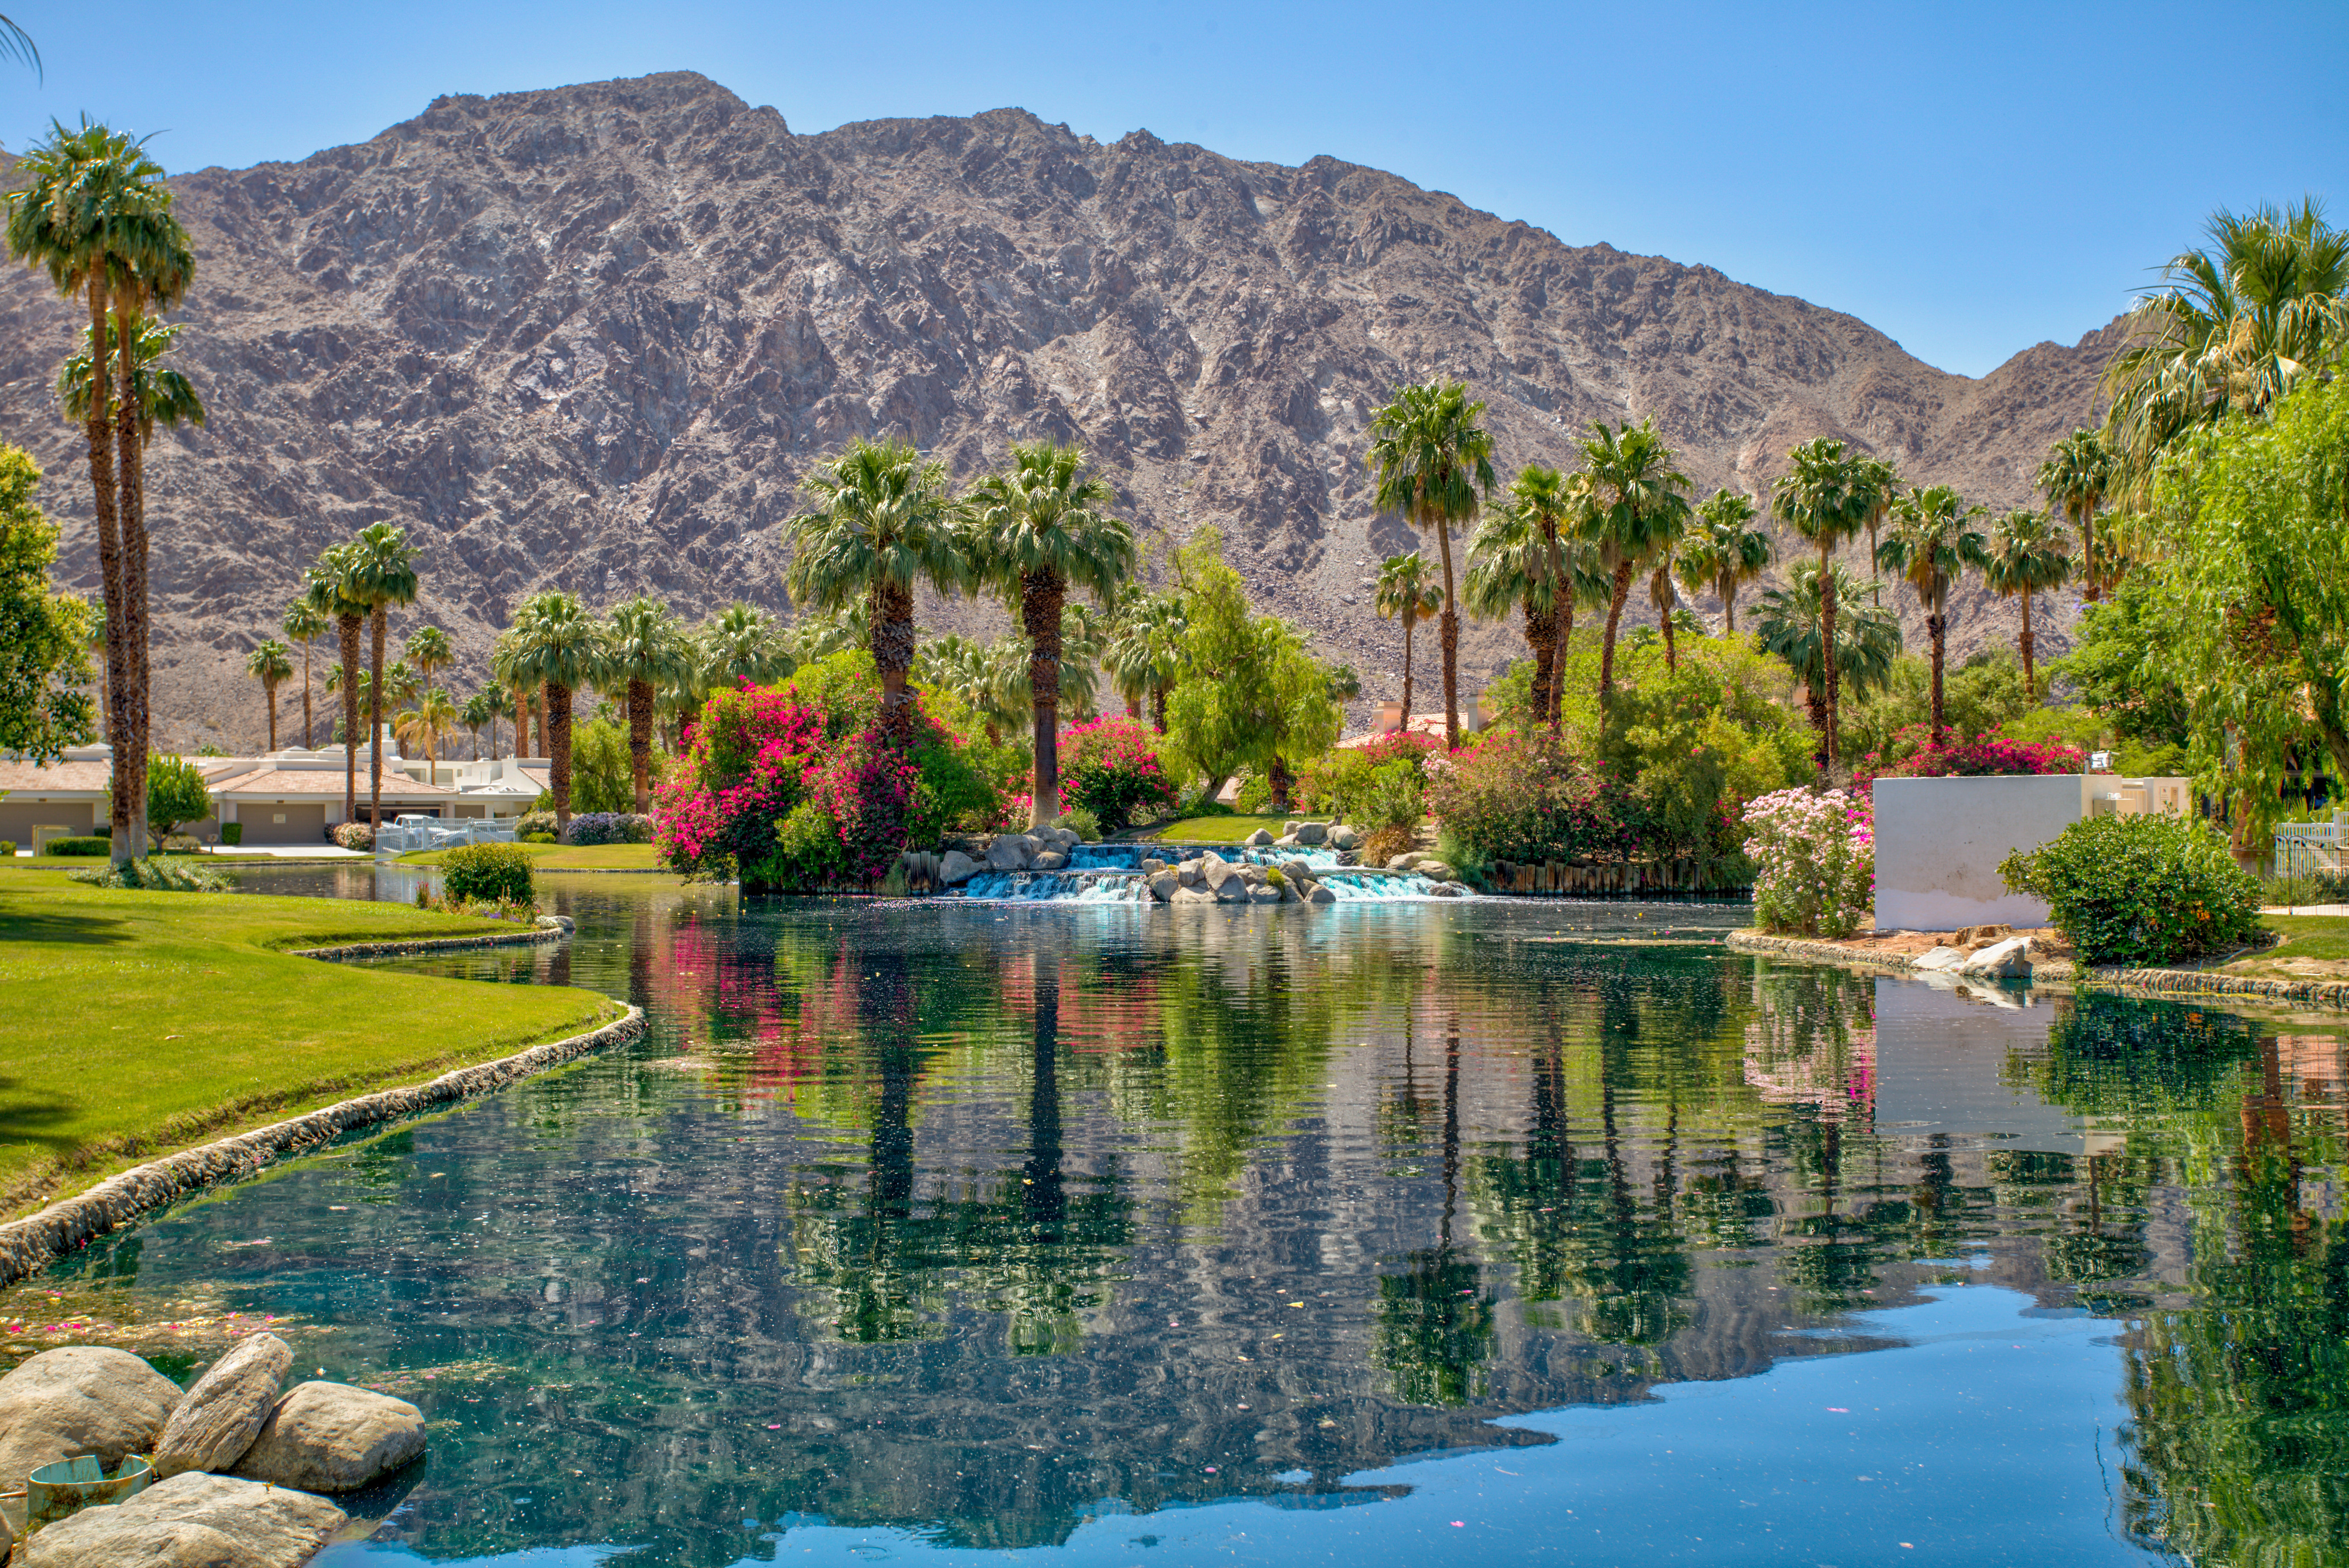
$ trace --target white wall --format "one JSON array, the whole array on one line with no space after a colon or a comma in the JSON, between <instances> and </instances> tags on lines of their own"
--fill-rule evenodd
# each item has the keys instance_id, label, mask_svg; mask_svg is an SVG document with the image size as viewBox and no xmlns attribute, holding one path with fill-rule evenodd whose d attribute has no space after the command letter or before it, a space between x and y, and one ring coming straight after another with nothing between
<instances>
[{"instance_id":1,"label":"white wall","mask_svg":"<svg viewBox=\"0 0 2349 1568\"><path fill-rule=\"evenodd\" d=\"M2114 780L2067 774L1936 779L1885 778L1875 781L1876 925L1880 929L1942 931L1990 922L2037 927L2047 923L2048 910L2040 900L2007 892L1995 868L2013 851L2035 849L2088 814L2091 783L2109 789Z\"/></svg>"}]
</instances>

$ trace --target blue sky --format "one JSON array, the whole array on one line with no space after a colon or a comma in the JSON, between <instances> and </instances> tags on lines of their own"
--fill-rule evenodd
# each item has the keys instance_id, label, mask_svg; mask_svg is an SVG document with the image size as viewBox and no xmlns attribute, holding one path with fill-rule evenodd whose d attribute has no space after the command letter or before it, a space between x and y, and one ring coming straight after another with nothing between
<instances>
[{"instance_id":1,"label":"blue sky","mask_svg":"<svg viewBox=\"0 0 2349 1568\"><path fill-rule=\"evenodd\" d=\"M42 48L46 79L0 62L0 142L16 149L82 112L146 132L168 169L243 165L367 139L446 92L493 93L675 68L698 69L808 132L858 119L1019 107L1107 140L1137 127L1237 157L1295 164L1319 153L1384 169L1578 242L1665 255L1861 316L1933 365L1977 376L2040 339L2072 340L2114 315L2161 260L2192 241L2210 210L2318 192L2349 221L2349 122L2337 96L2349 73L2349 4L1890 4L1806 6L1689 3L1584 5L1252 5L1192 0L1102 5L760 5L724 0L567 5L67 4L0 0Z\"/></svg>"}]
</instances>

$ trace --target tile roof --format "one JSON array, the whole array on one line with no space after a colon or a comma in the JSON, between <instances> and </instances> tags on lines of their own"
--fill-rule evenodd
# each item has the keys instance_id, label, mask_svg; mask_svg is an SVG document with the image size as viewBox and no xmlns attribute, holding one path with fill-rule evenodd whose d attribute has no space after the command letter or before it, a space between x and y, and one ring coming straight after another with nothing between
<instances>
[{"instance_id":1,"label":"tile roof","mask_svg":"<svg viewBox=\"0 0 2349 1568\"><path fill-rule=\"evenodd\" d=\"M252 794L340 796L344 788L344 774L338 769L270 769L229 779L221 786L218 792L233 796ZM459 792L445 786L428 784L400 773L387 772L381 791L386 799L452 796ZM362 801L368 798L368 779L363 771L357 780L357 793Z\"/></svg>"},{"instance_id":2,"label":"tile roof","mask_svg":"<svg viewBox=\"0 0 2349 1568\"><path fill-rule=\"evenodd\" d=\"M110 783L110 763L100 761L69 761L47 765L0 759L0 790L40 792L54 791L105 791Z\"/></svg>"}]
</instances>

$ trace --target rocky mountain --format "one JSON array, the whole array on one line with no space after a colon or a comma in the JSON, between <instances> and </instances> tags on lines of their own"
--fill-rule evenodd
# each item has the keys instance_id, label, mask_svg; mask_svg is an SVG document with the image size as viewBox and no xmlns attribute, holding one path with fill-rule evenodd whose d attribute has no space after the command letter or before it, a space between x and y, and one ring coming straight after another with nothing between
<instances>
[{"instance_id":1,"label":"rocky mountain","mask_svg":"<svg viewBox=\"0 0 2349 1568\"><path fill-rule=\"evenodd\" d=\"M1980 381L1934 370L1853 317L1737 284L1713 269L1580 245L1329 156L1297 168L1239 161L1137 130L1106 145L1019 112L864 123L805 137L700 76L680 73L492 98L450 97L367 143L243 170L203 170L172 182L202 263L180 353L212 407L208 428L158 438L150 455L160 739L238 745L258 739L262 715L241 656L274 623L316 550L378 519L406 526L420 548L425 616L450 629L470 686L513 603L557 583L598 603L648 590L696 616L736 597L781 607L784 520L806 467L853 434L905 433L970 477L1019 438L1081 439L1154 540L1219 523L1261 603L1300 620L1383 696L1399 653L1366 588L1376 558L1419 542L1395 520L1373 516L1361 460L1368 411L1403 378L1460 375L1488 400L1502 467L1571 460L1571 437L1595 418L1653 416L1700 487L1763 488L1795 441L1831 433L1997 508L2033 503L2030 477L2049 442L2091 418L2114 328L2024 351ZM48 390L78 323L37 273L0 276L0 438L29 446L47 469L47 503L68 525L64 575L95 592L86 464ZM1511 628L1481 627L1464 640L1471 691L1520 646ZM2012 610L1972 602L1960 610L1958 647L2005 634ZM999 627L997 608L926 604L931 629Z\"/></svg>"}]
</instances>

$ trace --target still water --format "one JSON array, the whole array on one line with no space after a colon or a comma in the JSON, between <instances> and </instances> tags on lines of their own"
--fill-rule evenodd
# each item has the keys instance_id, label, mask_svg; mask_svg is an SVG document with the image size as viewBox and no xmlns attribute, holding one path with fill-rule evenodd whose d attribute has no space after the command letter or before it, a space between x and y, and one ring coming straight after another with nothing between
<instances>
[{"instance_id":1,"label":"still water","mask_svg":"<svg viewBox=\"0 0 2349 1568\"><path fill-rule=\"evenodd\" d=\"M394 1390L431 1420L429 1460L367 1505L381 1524L320 1560L341 1568L422 1561L541 1564L1043 1561L1065 1564L2349 1563L2349 1238L2343 1233L2344 1031L2333 1019L2235 1016L2170 1004L1958 990L1736 956L1718 942L1743 908L1482 902L1269 910L738 900L731 891L608 875L549 880L579 934L561 948L409 964L486 982L589 985L647 1007L649 1039L451 1112L357 1140L161 1218L0 1299L0 1319L86 1312L178 1372L212 1352L184 1327L271 1319L301 1370ZM293 868L248 875L254 890L405 896L404 873Z\"/></svg>"}]
</instances>

